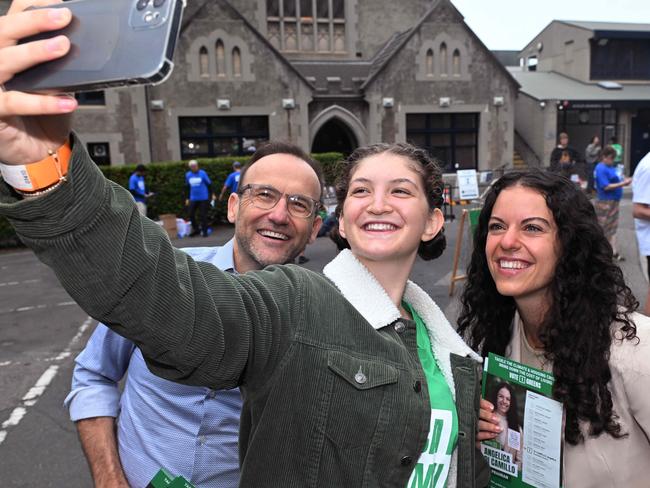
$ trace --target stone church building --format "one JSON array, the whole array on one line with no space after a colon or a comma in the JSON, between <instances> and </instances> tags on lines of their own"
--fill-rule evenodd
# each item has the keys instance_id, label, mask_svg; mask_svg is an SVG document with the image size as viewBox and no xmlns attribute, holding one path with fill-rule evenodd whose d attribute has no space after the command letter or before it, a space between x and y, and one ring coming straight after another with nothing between
<instances>
[{"instance_id":1,"label":"stone church building","mask_svg":"<svg viewBox=\"0 0 650 488\"><path fill-rule=\"evenodd\" d=\"M312 152L335 151L348 153L356 147L375 142L408 141L426 149L444 163L446 172L461 168L489 169L512 164L513 154L515 100L520 85L462 20L463 16L449 0L285 0L188 0L174 61L176 67L167 82L157 86L114 89L78 95L82 107L76 113L75 128L97 161L106 164L150 162L250 153L263 141L274 139L289 140ZM0 0L0 11L9 3Z\"/></svg>"}]
</instances>

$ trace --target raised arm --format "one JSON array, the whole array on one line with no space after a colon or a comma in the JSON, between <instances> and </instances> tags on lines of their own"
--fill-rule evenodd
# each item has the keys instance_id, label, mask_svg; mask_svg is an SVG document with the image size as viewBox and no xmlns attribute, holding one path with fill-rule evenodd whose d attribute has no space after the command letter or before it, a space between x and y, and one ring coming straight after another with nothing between
<instances>
[{"instance_id":1,"label":"raised arm","mask_svg":"<svg viewBox=\"0 0 650 488\"><path fill-rule=\"evenodd\" d=\"M293 324L301 323L300 284L305 275L294 268L278 269L255 276L235 277L220 272L212 265L195 262L185 254L174 249L162 229L153 222L140 217L128 191L105 179L76 138L71 137L72 154L67 179L40 196L25 199L5 183L0 183L0 213L10 220L25 243L32 248L40 259L53 268L62 284L75 300L92 316L133 341L140 347L152 371L167 379L217 388L233 387L242 382L264 382L289 344ZM69 135L69 119L63 115L77 107L73 98L0 91L0 161L10 166L27 165L45 158L64 143ZM16 46L18 39L41 32L61 28L70 21L70 11L21 11L39 1L15 0L6 16L0 17L0 84L32 65L62 56L69 50L69 41L63 37Z\"/></svg>"},{"instance_id":2,"label":"raised arm","mask_svg":"<svg viewBox=\"0 0 650 488\"><path fill-rule=\"evenodd\" d=\"M68 181L44 196L21 201L6 184L0 188L0 213L8 217L25 243L33 249L41 260L53 268L64 287L86 312L120 334L132 340L141 348L150 368L158 375L175 381L218 388L235 387L243 381L242 372L263 376L269 373L290 339L293 324L300 323L300 282L306 275L297 268L277 268L273 271L237 276L222 272L210 264L196 262L186 254L174 249L160 226L140 216L128 191L105 179L79 142L74 138Z\"/></svg>"}]
</instances>

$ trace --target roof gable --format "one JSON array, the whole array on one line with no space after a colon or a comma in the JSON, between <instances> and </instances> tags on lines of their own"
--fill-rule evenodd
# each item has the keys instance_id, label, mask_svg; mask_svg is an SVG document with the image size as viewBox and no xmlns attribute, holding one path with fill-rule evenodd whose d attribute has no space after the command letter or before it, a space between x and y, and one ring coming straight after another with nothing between
<instances>
[{"instance_id":1,"label":"roof gable","mask_svg":"<svg viewBox=\"0 0 650 488\"><path fill-rule=\"evenodd\" d=\"M377 79L379 75L402 49L406 46L411 39L421 28L424 23L432 17L443 12L451 17L456 19L476 42L486 55L497 67L503 74L514 86L519 87L519 84L512 75L469 27L464 21L464 17L449 0L434 0L433 4L417 23L414 27L402 33L395 35L375 57L371 70L367 79L362 86L362 90L366 88Z\"/></svg>"},{"instance_id":2,"label":"roof gable","mask_svg":"<svg viewBox=\"0 0 650 488\"><path fill-rule=\"evenodd\" d=\"M310 90L315 90L313 84L309 82L301 72L288 61L286 57L271 44L266 37L261 34L253 24L232 5L230 1L226 0L201 0L195 9L188 13L182 23L180 34L182 35L190 25L194 19L198 17L210 4L216 3L221 5L222 9L236 19L241 21L266 48L272 52L275 56L287 69L298 77Z\"/></svg>"}]
</instances>

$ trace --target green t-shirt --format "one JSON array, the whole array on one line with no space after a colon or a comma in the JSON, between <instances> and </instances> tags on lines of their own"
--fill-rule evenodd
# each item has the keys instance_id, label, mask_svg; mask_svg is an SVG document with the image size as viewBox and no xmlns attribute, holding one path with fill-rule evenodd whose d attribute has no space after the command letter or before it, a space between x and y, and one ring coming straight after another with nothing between
<instances>
[{"instance_id":1,"label":"green t-shirt","mask_svg":"<svg viewBox=\"0 0 650 488\"><path fill-rule=\"evenodd\" d=\"M611 147L616 151L616 155L613 162L618 163L622 162L623 152L623 148L621 144L617 143L613 144L611 144Z\"/></svg>"},{"instance_id":2,"label":"green t-shirt","mask_svg":"<svg viewBox=\"0 0 650 488\"><path fill-rule=\"evenodd\" d=\"M416 324L418 354L425 376L429 392L431 407L431 421L428 439L424 450L420 456L408 483L407 488L442 488L446 486L453 451L456 447L458 436L458 419L456 407L449 387L434 358L428 333L427 328L422 319L408 303L402 303L411 314Z\"/></svg>"}]
</instances>

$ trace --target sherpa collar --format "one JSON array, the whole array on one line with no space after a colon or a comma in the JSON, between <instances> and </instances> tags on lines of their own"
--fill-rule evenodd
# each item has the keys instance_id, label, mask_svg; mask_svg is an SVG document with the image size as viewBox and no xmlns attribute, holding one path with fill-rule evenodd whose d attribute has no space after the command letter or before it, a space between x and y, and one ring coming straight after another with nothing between
<instances>
[{"instance_id":1,"label":"sherpa collar","mask_svg":"<svg viewBox=\"0 0 650 488\"><path fill-rule=\"evenodd\" d=\"M332 281L343 295L366 320L377 330L392 323L401 316L399 311L386 292L376 279L364 265L356 259L350 250L344 250L322 270L324 275ZM450 352L462 356L468 356L480 362L481 358L468 347L452 327L440 309L427 293L414 283L408 280L403 297L420 316L426 325L429 334L433 354L455 400L455 388L451 369Z\"/></svg>"}]
</instances>

